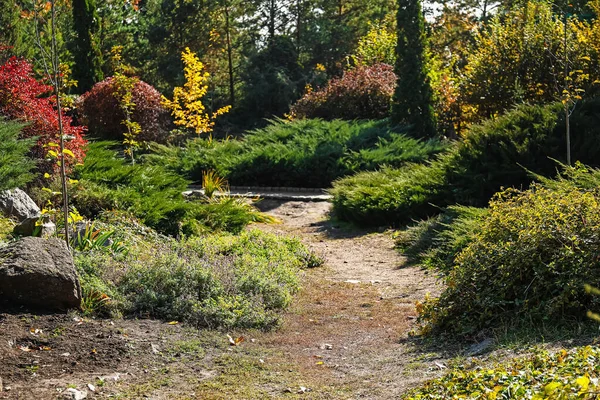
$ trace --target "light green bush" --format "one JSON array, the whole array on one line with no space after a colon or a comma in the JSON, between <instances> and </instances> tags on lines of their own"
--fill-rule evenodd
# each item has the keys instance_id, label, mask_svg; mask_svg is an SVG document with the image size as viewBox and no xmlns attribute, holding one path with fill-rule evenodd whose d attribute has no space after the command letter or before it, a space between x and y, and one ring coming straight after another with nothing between
<instances>
[{"instance_id":1,"label":"light green bush","mask_svg":"<svg viewBox=\"0 0 600 400\"><path fill-rule=\"evenodd\" d=\"M508 321L523 318L528 321L559 320L566 318L581 318L590 309L599 309L600 299L585 292L584 285L600 286L600 266L598 249L600 244L600 171L579 167L566 168L565 177L544 185L535 183L527 192L510 189L499 193L490 204L489 215L483 219L481 226L470 243L454 260L455 266L446 278L447 288L439 299L426 302L420 317L430 328L464 334L471 332L495 328Z\"/></svg>"},{"instance_id":2,"label":"light green bush","mask_svg":"<svg viewBox=\"0 0 600 400\"><path fill-rule=\"evenodd\" d=\"M277 324L282 310L288 306L299 287L299 276L302 269L320 265L322 261L295 239L281 238L258 231L246 231L237 236L226 234L215 234L178 241L159 235L130 218L112 214L102 219L110 221L109 226L124 237L124 245L130 251L116 254L100 249L81 252L76 255L76 264L82 279L82 287L85 299L84 304L92 303L91 311L98 314L120 312L126 315L141 315L170 320L184 321L199 326L215 328L230 327L260 328L267 329ZM110 299L100 304L93 304L93 300L106 297Z\"/></svg>"}]
</instances>

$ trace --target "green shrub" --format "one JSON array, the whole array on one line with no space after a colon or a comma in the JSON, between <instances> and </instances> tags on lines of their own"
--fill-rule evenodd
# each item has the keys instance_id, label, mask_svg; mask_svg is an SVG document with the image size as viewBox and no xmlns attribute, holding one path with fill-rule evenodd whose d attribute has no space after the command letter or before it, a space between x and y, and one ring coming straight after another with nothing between
<instances>
[{"instance_id":1,"label":"green shrub","mask_svg":"<svg viewBox=\"0 0 600 400\"><path fill-rule=\"evenodd\" d=\"M400 169L384 168L378 171L364 172L336 181L330 191L333 196L333 208L337 217L354 222L360 225L388 225L400 222L408 222L416 218L422 218L439 213L438 209L432 205L446 201L447 196L444 185L444 172L437 163L430 165L411 164Z\"/></svg>"},{"instance_id":2,"label":"green shrub","mask_svg":"<svg viewBox=\"0 0 600 400\"><path fill-rule=\"evenodd\" d=\"M446 278L447 288L440 298L426 303L421 317L432 328L460 333L492 329L507 321L523 317L530 321L555 320L567 317L580 318L590 309L598 309L600 300L584 291L584 285L600 286L599 239L600 221L600 170L587 170L582 167L567 168L566 177L545 186L536 183L527 192L510 189L498 194L490 204L489 215L482 221L480 229L471 242L455 259L455 266Z\"/></svg>"},{"instance_id":3,"label":"green shrub","mask_svg":"<svg viewBox=\"0 0 600 400\"><path fill-rule=\"evenodd\" d=\"M276 120L265 128L249 132L241 140L209 141L200 139L188 142L185 148L178 151L162 147L162 156L153 158L155 163L172 165L175 171L194 181L201 181L203 172L213 170L234 185L288 186L293 187L329 187L333 180L359 170L375 169L382 165L400 166L407 162L420 162L441 151L446 146L435 140L423 142L405 136L399 128L392 127L385 121L325 121L315 120L286 121Z\"/></svg>"},{"instance_id":4,"label":"green shrub","mask_svg":"<svg viewBox=\"0 0 600 400\"><path fill-rule=\"evenodd\" d=\"M564 399L596 399L598 390L600 348L588 346L568 350L561 350L552 353L544 350L536 350L533 354L490 366L480 365L470 370L459 366L440 378L428 382L404 396L404 400L439 399L452 399L456 398L467 399Z\"/></svg>"},{"instance_id":5,"label":"green shrub","mask_svg":"<svg viewBox=\"0 0 600 400\"><path fill-rule=\"evenodd\" d=\"M82 215L92 218L105 210L117 209L131 212L145 224L165 234L176 235L182 232L186 234L196 234L213 230L220 230L238 232L251 222L273 222L271 219L243 201L226 197L203 202L187 202L181 193L187 190L189 182L165 166L157 163L149 163L144 160L132 165L111 148L116 145L111 142L97 142L90 144L84 166L78 169L79 184L74 188L72 196L73 204Z\"/></svg>"},{"instance_id":6,"label":"green shrub","mask_svg":"<svg viewBox=\"0 0 600 400\"><path fill-rule=\"evenodd\" d=\"M24 125L14 122L10 122L0 117L0 190L13 189L17 187L21 187L31 181L33 177L31 171L35 167L35 163L26 156L34 142L29 139L27 140L19 139L20 132Z\"/></svg>"},{"instance_id":7,"label":"green shrub","mask_svg":"<svg viewBox=\"0 0 600 400\"><path fill-rule=\"evenodd\" d=\"M98 313L120 311L127 315L142 315L171 320L184 321L199 326L215 328L220 327L269 328L277 324L280 312L288 306L294 293L299 289L299 275L302 269L319 265L323 262L295 239L283 238L257 231L246 231L237 236L226 234L214 234L177 241L159 235L132 219L112 214L103 217L104 221L110 221L110 228L123 235L127 253L114 254L101 249L94 249L76 254L76 263L82 279L83 294L98 294L96 298L110 298L94 310Z\"/></svg>"},{"instance_id":8,"label":"green shrub","mask_svg":"<svg viewBox=\"0 0 600 400\"><path fill-rule=\"evenodd\" d=\"M337 213L343 218L364 225L404 223L436 212L431 203L440 208L456 203L479 207L486 206L493 194L505 187L526 188L532 180L532 172L544 176L554 176L556 172L556 160L564 161L566 153L564 139L564 122L560 105L538 106L522 105L501 117L472 127L462 140L456 143L427 167L416 166L413 173L407 166L394 173L389 170L343 178L335 182L332 192ZM573 159L594 165L600 165L600 99L598 98L580 104L571 117L572 125L578 127L572 143ZM433 193L412 199L413 192L422 193L423 183ZM361 193L380 196L377 200ZM380 181L385 187L377 190ZM407 198L394 198L397 196L410 196ZM416 188L407 188L414 183Z\"/></svg>"},{"instance_id":9,"label":"green shrub","mask_svg":"<svg viewBox=\"0 0 600 400\"><path fill-rule=\"evenodd\" d=\"M442 214L419 222L396 234L398 248L408 257L411 263L433 268L444 273L449 272L454 265L455 256L463 250L474 238L477 232L479 232L482 220L487 214L487 209L462 206L449 206Z\"/></svg>"}]
</instances>

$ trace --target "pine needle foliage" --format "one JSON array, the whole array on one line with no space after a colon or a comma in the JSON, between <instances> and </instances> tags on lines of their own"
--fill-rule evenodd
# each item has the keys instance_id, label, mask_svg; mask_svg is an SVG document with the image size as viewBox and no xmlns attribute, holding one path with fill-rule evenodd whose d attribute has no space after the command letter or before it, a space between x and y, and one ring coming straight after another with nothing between
<instances>
[{"instance_id":1,"label":"pine needle foliage","mask_svg":"<svg viewBox=\"0 0 600 400\"><path fill-rule=\"evenodd\" d=\"M19 123L5 120L0 117L0 190L13 189L17 187L21 187L29 182L34 178L31 172L35 166L35 162L26 156L34 142L30 139L20 139L19 136L24 125Z\"/></svg>"}]
</instances>

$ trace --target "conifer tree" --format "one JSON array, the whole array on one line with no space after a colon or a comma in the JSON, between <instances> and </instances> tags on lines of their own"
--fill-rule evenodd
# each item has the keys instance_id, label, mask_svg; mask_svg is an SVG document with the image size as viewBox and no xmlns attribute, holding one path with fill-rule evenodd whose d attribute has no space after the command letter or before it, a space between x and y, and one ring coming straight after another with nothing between
<instances>
[{"instance_id":1,"label":"conifer tree","mask_svg":"<svg viewBox=\"0 0 600 400\"><path fill-rule=\"evenodd\" d=\"M396 72L398 76L398 82L392 106L392 117L395 122L411 124L413 135L419 137L431 137L435 135L435 118L433 108L433 95L426 69L427 64L426 49L426 41L423 15L420 0L398 0L397 23L398 34Z\"/></svg>"},{"instance_id":2,"label":"conifer tree","mask_svg":"<svg viewBox=\"0 0 600 400\"><path fill-rule=\"evenodd\" d=\"M96 4L95 0L74 0L72 8L73 18L73 24L76 35L74 42L73 51L75 62L73 70L73 78L78 81L78 91L83 92L88 90L96 83L103 79L102 64L102 56L98 41L98 35L100 27L100 23L96 8Z\"/></svg>"}]
</instances>

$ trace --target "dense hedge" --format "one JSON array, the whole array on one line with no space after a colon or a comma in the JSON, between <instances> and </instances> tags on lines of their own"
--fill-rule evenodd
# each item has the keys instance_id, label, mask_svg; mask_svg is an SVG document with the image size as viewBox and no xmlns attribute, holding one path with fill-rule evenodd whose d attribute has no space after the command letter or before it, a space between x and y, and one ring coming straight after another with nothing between
<instances>
[{"instance_id":1,"label":"dense hedge","mask_svg":"<svg viewBox=\"0 0 600 400\"><path fill-rule=\"evenodd\" d=\"M468 133L447 152L441 155L427 167L404 167L397 171L386 169L376 172L362 173L335 181L333 191L335 212L343 218L363 225L407 223L414 219L439 213L439 208L458 203L464 205L485 206L493 195L503 187L527 187L532 180L530 171L546 176L553 176L556 172L556 160L564 161L566 152L563 114L560 105L538 106L522 105L503 116L472 127ZM573 159L592 165L600 165L600 99L594 99L580 104L571 117Z\"/></svg>"},{"instance_id":2,"label":"dense hedge","mask_svg":"<svg viewBox=\"0 0 600 400\"><path fill-rule=\"evenodd\" d=\"M162 156L155 160L157 164L166 164L174 167L176 171L194 181L200 181L203 171L214 170L233 185L289 186L300 187L329 187L333 180L360 170L373 170L384 164L398 166L408 162L420 162L443 150L445 145L435 140L423 142L403 135L401 127L391 127L387 121L325 121L317 120L275 121L265 128L249 132L240 140L232 139L220 142L200 139L188 142L185 148L177 150L164 148Z\"/></svg>"}]
</instances>

